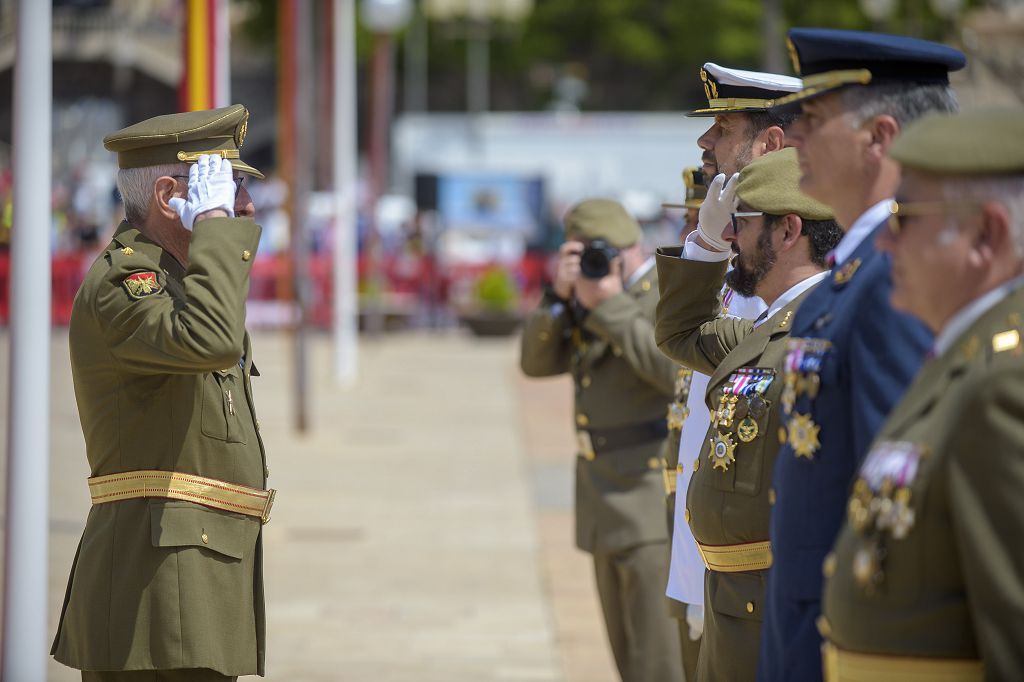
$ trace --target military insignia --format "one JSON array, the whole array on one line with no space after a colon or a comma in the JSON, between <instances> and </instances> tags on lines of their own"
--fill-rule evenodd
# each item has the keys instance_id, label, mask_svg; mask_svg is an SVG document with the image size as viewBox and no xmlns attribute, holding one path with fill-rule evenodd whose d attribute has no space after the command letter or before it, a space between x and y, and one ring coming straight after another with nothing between
<instances>
[{"instance_id":1,"label":"military insignia","mask_svg":"<svg viewBox=\"0 0 1024 682\"><path fill-rule=\"evenodd\" d=\"M241 148L245 139L247 131L247 121L249 116L248 111L246 111L241 122L236 129L235 136L235 141L238 148Z\"/></svg>"},{"instance_id":2,"label":"military insignia","mask_svg":"<svg viewBox=\"0 0 1024 682\"><path fill-rule=\"evenodd\" d=\"M926 446L908 441L881 441L870 450L859 470L859 480L864 482L868 490L878 493L884 492L888 489L908 487L916 477L922 459L926 457L928 451Z\"/></svg>"},{"instance_id":3,"label":"military insignia","mask_svg":"<svg viewBox=\"0 0 1024 682\"><path fill-rule=\"evenodd\" d=\"M794 71L794 72L798 77L801 73L799 56L794 44L791 39L787 37L786 42L787 49Z\"/></svg>"},{"instance_id":4,"label":"military insignia","mask_svg":"<svg viewBox=\"0 0 1024 682\"><path fill-rule=\"evenodd\" d=\"M797 395L796 391L797 375L791 372L787 372L784 377L784 384L782 392L780 395L780 403L786 415L790 414L794 407Z\"/></svg>"},{"instance_id":5,"label":"military insignia","mask_svg":"<svg viewBox=\"0 0 1024 682\"><path fill-rule=\"evenodd\" d=\"M832 319L832 313L826 313L817 319L816 319L813 325L815 330L819 331L827 325Z\"/></svg>"},{"instance_id":6,"label":"military insignia","mask_svg":"<svg viewBox=\"0 0 1024 682\"><path fill-rule=\"evenodd\" d=\"M747 416L738 424L736 432L739 439L745 443L749 443L756 439L759 429L756 421Z\"/></svg>"},{"instance_id":7,"label":"military insignia","mask_svg":"<svg viewBox=\"0 0 1024 682\"><path fill-rule=\"evenodd\" d=\"M134 254L134 250L130 247L127 246L123 248L122 247L121 251L123 255L127 256L131 256Z\"/></svg>"},{"instance_id":8,"label":"military insignia","mask_svg":"<svg viewBox=\"0 0 1024 682\"><path fill-rule=\"evenodd\" d=\"M789 421L787 434L789 442L797 457L804 457L810 460L820 447L819 435L820 427L816 425L810 416L797 413Z\"/></svg>"},{"instance_id":9,"label":"military insignia","mask_svg":"<svg viewBox=\"0 0 1024 682\"><path fill-rule=\"evenodd\" d=\"M959 351L962 357L966 361L972 361L977 355L980 350L981 345L979 340L976 336L972 336L961 345Z\"/></svg>"},{"instance_id":10,"label":"military insignia","mask_svg":"<svg viewBox=\"0 0 1024 682\"><path fill-rule=\"evenodd\" d=\"M878 550L875 546L862 546L855 554L853 562L852 572L857 583L863 588L869 588L875 583L880 581L881 575L881 562Z\"/></svg>"},{"instance_id":11,"label":"military insignia","mask_svg":"<svg viewBox=\"0 0 1024 682\"><path fill-rule=\"evenodd\" d=\"M137 299L157 293L162 290L162 286L158 282L156 272L139 272L128 276L122 281L125 287L130 296Z\"/></svg>"},{"instance_id":12,"label":"military insignia","mask_svg":"<svg viewBox=\"0 0 1024 682\"><path fill-rule=\"evenodd\" d=\"M579 453L586 459L591 460L595 458L596 454L593 446L591 437L589 432L582 430L578 430L576 433Z\"/></svg>"},{"instance_id":13,"label":"military insignia","mask_svg":"<svg viewBox=\"0 0 1024 682\"><path fill-rule=\"evenodd\" d=\"M756 394L748 398L748 414L755 419L760 419L767 412L768 404L762 395Z\"/></svg>"},{"instance_id":14,"label":"military insignia","mask_svg":"<svg viewBox=\"0 0 1024 682\"><path fill-rule=\"evenodd\" d=\"M673 402L668 406L667 421L667 425L670 430L681 430L688 416L689 412L688 408L685 403Z\"/></svg>"},{"instance_id":15,"label":"military insignia","mask_svg":"<svg viewBox=\"0 0 1024 682\"><path fill-rule=\"evenodd\" d=\"M708 458L712 461L714 468L722 470L723 472L728 470L730 464L735 461L735 457L734 452L737 446L730 434L726 433L716 432L716 436L710 440L711 446L711 451Z\"/></svg>"},{"instance_id":16,"label":"military insignia","mask_svg":"<svg viewBox=\"0 0 1024 682\"><path fill-rule=\"evenodd\" d=\"M992 339L992 346L994 354L1017 349L1020 345L1020 336L1018 330L1008 330L994 335Z\"/></svg>"},{"instance_id":17,"label":"military insignia","mask_svg":"<svg viewBox=\"0 0 1024 682\"><path fill-rule=\"evenodd\" d=\"M844 285L851 280L861 265L861 258L857 258L845 264L837 271L833 274L833 280L836 285Z\"/></svg>"}]
</instances>

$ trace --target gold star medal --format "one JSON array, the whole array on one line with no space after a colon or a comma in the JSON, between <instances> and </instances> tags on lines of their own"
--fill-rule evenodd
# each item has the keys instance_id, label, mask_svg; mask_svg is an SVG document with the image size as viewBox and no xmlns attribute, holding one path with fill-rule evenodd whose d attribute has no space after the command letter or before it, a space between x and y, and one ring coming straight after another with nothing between
<instances>
[{"instance_id":1,"label":"gold star medal","mask_svg":"<svg viewBox=\"0 0 1024 682\"><path fill-rule=\"evenodd\" d=\"M728 470L729 464L735 461L735 457L734 452L737 444L732 440L731 434L725 433L717 432L715 438L710 439L711 447L709 458L712 462L715 469Z\"/></svg>"},{"instance_id":2,"label":"gold star medal","mask_svg":"<svg viewBox=\"0 0 1024 682\"><path fill-rule=\"evenodd\" d=\"M820 427L814 423L810 416L797 413L788 423L788 439L797 457L804 457L810 460L820 447L819 435Z\"/></svg>"},{"instance_id":3,"label":"gold star medal","mask_svg":"<svg viewBox=\"0 0 1024 682\"><path fill-rule=\"evenodd\" d=\"M747 416L737 425L737 435L740 440L745 443L750 443L757 437L759 429L756 421L749 416Z\"/></svg>"}]
</instances>

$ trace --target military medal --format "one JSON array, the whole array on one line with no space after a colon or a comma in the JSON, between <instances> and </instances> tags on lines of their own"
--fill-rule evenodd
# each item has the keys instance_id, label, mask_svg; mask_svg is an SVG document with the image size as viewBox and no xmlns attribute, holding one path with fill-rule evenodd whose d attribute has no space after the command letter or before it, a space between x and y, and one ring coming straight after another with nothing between
<instances>
[{"instance_id":1,"label":"military medal","mask_svg":"<svg viewBox=\"0 0 1024 682\"><path fill-rule=\"evenodd\" d=\"M684 403L678 402L673 402L668 406L667 421L668 428L672 430L681 430L689 413L688 407Z\"/></svg>"},{"instance_id":2,"label":"military medal","mask_svg":"<svg viewBox=\"0 0 1024 682\"><path fill-rule=\"evenodd\" d=\"M730 464L735 461L734 451L737 446L733 441L730 434L726 433L716 432L716 436L710 440L711 446L711 451L708 458L712 461L714 468L722 470L723 472L728 470Z\"/></svg>"},{"instance_id":3,"label":"military medal","mask_svg":"<svg viewBox=\"0 0 1024 682\"><path fill-rule=\"evenodd\" d=\"M797 413L790 420L788 426L788 440L797 457L804 457L810 460L820 447L819 435L820 427L814 423L813 419L808 415Z\"/></svg>"},{"instance_id":4,"label":"military medal","mask_svg":"<svg viewBox=\"0 0 1024 682\"><path fill-rule=\"evenodd\" d=\"M747 416L739 423L736 430L738 438L745 443L749 443L757 437L758 433L758 426L756 421Z\"/></svg>"},{"instance_id":5,"label":"military medal","mask_svg":"<svg viewBox=\"0 0 1024 682\"><path fill-rule=\"evenodd\" d=\"M767 403L761 394L755 394L748 399L748 412L749 416L756 420L764 416L767 411Z\"/></svg>"},{"instance_id":6,"label":"military medal","mask_svg":"<svg viewBox=\"0 0 1024 682\"><path fill-rule=\"evenodd\" d=\"M835 272L833 279L835 284L840 285L844 285L850 281L861 265L861 259L858 258L843 265L839 270Z\"/></svg>"},{"instance_id":7,"label":"military medal","mask_svg":"<svg viewBox=\"0 0 1024 682\"><path fill-rule=\"evenodd\" d=\"M736 405L738 401L737 396L727 393L723 393L720 399L719 407L717 411L717 425L723 428L730 428L735 414Z\"/></svg>"},{"instance_id":8,"label":"military medal","mask_svg":"<svg viewBox=\"0 0 1024 682\"><path fill-rule=\"evenodd\" d=\"M874 547L863 546L855 553L852 570L855 579L862 588L869 588L880 579L881 567L881 563L878 549Z\"/></svg>"},{"instance_id":9,"label":"military medal","mask_svg":"<svg viewBox=\"0 0 1024 682\"><path fill-rule=\"evenodd\" d=\"M784 386L780 398L780 403L786 415L788 415L792 412L797 394L796 387L797 378L795 374L791 372L786 372L784 379Z\"/></svg>"}]
</instances>

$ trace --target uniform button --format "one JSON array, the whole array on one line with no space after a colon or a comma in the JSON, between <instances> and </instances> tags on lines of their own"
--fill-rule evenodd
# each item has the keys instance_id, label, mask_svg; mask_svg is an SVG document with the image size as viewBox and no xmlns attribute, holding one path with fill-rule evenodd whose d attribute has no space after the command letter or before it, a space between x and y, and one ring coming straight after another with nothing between
<instances>
[{"instance_id":1,"label":"uniform button","mask_svg":"<svg viewBox=\"0 0 1024 682\"><path fill-rule=\"evenodd\" d=\"M652 285L650 281L648 280L644 280L641 285L642 290L646 292L650 290Z\"/></svg>"},{"instance_id":2,"label":"uniform button","mask_svg":"<svg viewBox=\"0 0 1024 682\"><path fill-rule=\"evenodd\" d=\"M823 563L822 570L824 577L830 578L835 574L837 563L836 557L834 553L830 552L825 558Z\"/></svg>"},{"instance_id":3,"label":"uniform button","mask_svg":"<svg viewBox=\"0 0 1024 682\"><path fill-rule=\"evenodd\" d=\"M699 457L695 459L693 467L694 471L700 470L699 469L700 461Z\"/></svg>"},{"instance_id":4,"label":"uniform button","mask_svg":"<svg viewBox=\"0 0 1024 682\"><path fill-rule=\"evenodd\" d=\"M662 462L659 458L655 457L651 457L648 461L648 465L650 469L658 469L662 468Z\"/></svg>"},{"instance_id":5,"label":"uniform button","mask_svg":"<svg viewBox=\"0 0 1024 682\"><path fill-rule=\"evenodd\" d=\"M244 261L248 261L250 260L252 255L250 251L248 250L243 250L242 255L242 260Z\"/></svg>"},{"instance_id":6,"label":"uniform button","mask_svg":"<svg viewBox=\"0 0 1024 682\"><path fill-rule=\"evenodd\" d=\"M829 622L825 616L819 616L816 622L816 626L818 630L820 635L825 638L830 637L831 633L831 627Z\"/></svg>"},{"instance_id":7,"label":"uniform button","mask_svg":"<svg viewBox=\"0 0 1024 682\"><path fill-rule=\"evenodd\" d=\"M685 509L684 510L684 518L685 522L689 523L690 519L690 513L688 509L689 508Z\"/></svg>"},{"instance_id":8,"label":"uniform button","mask_svg":"<svg viewBox=\"0 0 1024 682\"><path fill-rule=\"evenodd\" d=\"M201 536L201 539L204 544L208 544L209 540L208 536L204 531Z\"/></svg>"},{"instance_id":9,"label":"uniform button","mask_svg":"<svg viewBox=\"0 0 1024 682\"><path fill-rule=\"evenodd\" d=\"M589 425L589 419L586 415L581 413L576 416L576 421L577 425L581 427L585 427Z\"/></svg>"},{"instance_id":10,"label":"uniform button","mask_svg":"<svg viewBox=\"0 0 1024 682\"><path fill-rule=\"evenodd\" d=\"M591 377L588 375L584 376L583 376L581 380L581 384L583 388L587 388L591 385L592 381Z\"/></svg>"},{"instance_id":11,"label":"uniform button","mask_svg":"<svg viewBox=\"0 0 1024 682\"><path fill-rule=\"evenodd\" d=\"M584 454L584 458L588 461L592 461L594 460L596 456L594 452L589 452L589 451Z\"/></svg>"},{"instance_id":12,"label":"uniform button","mask_svg":"<svg viewBox=\"0 0 1024 682\"><path fill-rule=\"evenodd\" d=\"M770 488L768 492L768 501L771 506L774 506L776 502L776 493L774 488Z\"/></svg>"},{"instance_id":13,"label":"uniform button","mask_svg":"<svg viewBox=\"0 0 1024 682\"><path fill-rule=\"evenodd\" d=\"M755 604L751 601L746 603L746 611L750 614L754 613L755 609Z\"/></svg>"},{"instance_id":14,"label":"uniform button","mask_svg":"<svg viewBox=\"0 0 1024 682\"><path fill-rule=\"evenodd\" d=\"M539 333L538 337L540 341L545 342L549 340L551 335L547 332L543 331Z\"/></svg>"},{"instance_id":15,"label":"uniform button","mask_svg":"<svg viewBox=\"0 0 1024 682\"><path fill-rule=\"evenodd\" d=\"M596 443L598 446L602 446L606 445L607 441L606 437L600 436L599 435L596 439Z\"/></svg>"},{"instance_id":16,"label":"uniform button","mask_svg":"<svg viewBox=\"0 0 1024 682\"><path fill-rule=\"evenodd\" d=\"M619 347L615 346L617 347L613 347L613 356L618 357L622 356L623 351Z\"/></svg>"}]
</instances>

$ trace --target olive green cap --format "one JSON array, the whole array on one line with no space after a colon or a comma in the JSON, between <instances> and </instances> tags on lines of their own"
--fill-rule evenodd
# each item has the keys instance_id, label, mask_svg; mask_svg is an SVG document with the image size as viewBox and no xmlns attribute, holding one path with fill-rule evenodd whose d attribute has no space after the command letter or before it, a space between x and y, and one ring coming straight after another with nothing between
<instances>
[{"instance_id":1,"label":"olive green cap","mask_svg":"<svg viewBox=\"0 0 1024 682\"><path fill-rule=\"evenodd\" d=\"M1000 108L996 109L982 109L956 114L930 114L913 123L897 137L889 151L890 156L906 168L944 175L988 175L1024 173L1024 108Z\"/></svg>"},{"instance_id":2,"label":"olive green cap","mask_svg":"<svg viewBox=\"0 0 1024 682\"><path fill-rule=\"evenodd\" d=\"M218 154L229 160L234 169L261 178L265 177L260 171L241 160L239 151L245 138L249 113L243 105L237 104L222 108L162 115L145 120L110 134L104 138L104 146L108 151L117 152L119 168L128 169L179 162L194 163L202 154Z\"/></svg>"},{"instance_id":3,"label":"olive green cap","mask_svg":"<svg viewBox=\"0 0 1024 682\"><path fill-rule=\"evenodd\" d=\"M628 247L638 242L642 235L640 225L625 209L620 203L609 199L595 198L582 201L569 210L563 221L566 235L589 240L602 239L617 248Z\"/></svg>"},{"instance_id":4,"label":"olive green cap","mask_svg":"<svg viewBox=\"0 0 1024 682\"><path fill-rule=\"evenodd\" d=\"M737 195L744 204L751 209L773 215L781 215L795 214L804 219L813 220L826 220L835 219L832 210L827 206L811 198L800 191L799 185L801 174L797 157L797 151L793 148L785 148L779 151L767 154L753 161L741 170L737 188Z\"/></svg>"}]
</instances>

